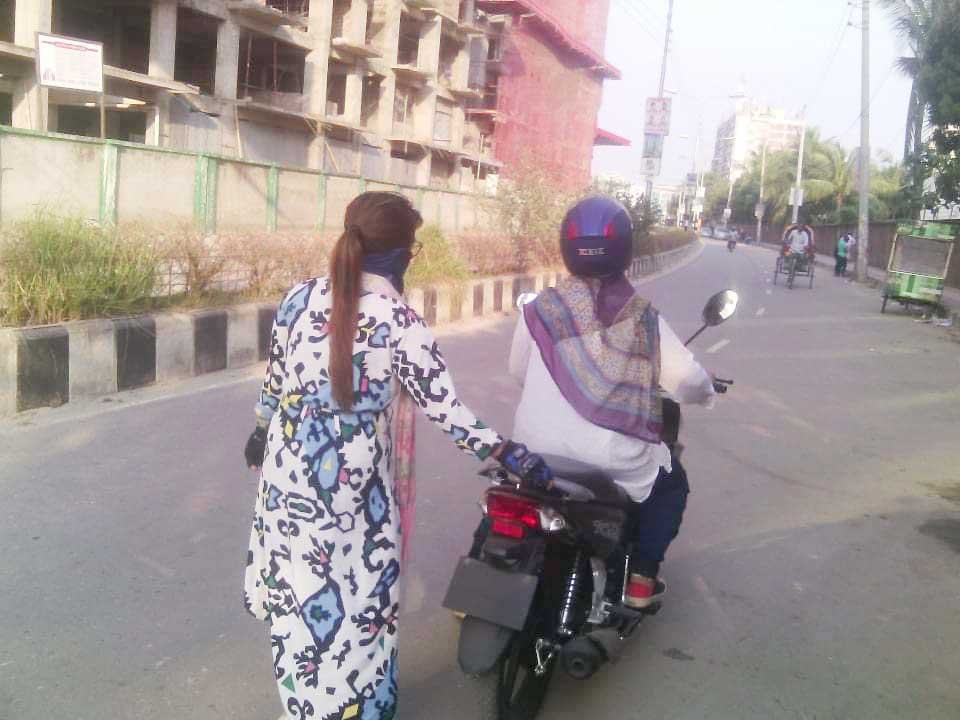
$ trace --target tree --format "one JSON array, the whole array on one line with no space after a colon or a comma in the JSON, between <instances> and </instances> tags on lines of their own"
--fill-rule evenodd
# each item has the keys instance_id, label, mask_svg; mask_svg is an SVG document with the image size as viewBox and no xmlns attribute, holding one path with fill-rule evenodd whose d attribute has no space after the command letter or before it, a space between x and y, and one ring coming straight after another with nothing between
<instances>
[{"instance_id":1,"label":"tree","mask_svg":"<svg viewBox=\"0 0 960 720\"><path fill-rule=\"evenodd\" d=\"M917 80L918 89L929 104L930 121L934 129L930 137L931 147L924 160L924 165L934 175L936 195L924 198L928 207L960 204L960 40L960 0L938 0L938 13L927 38L926 50Z\"/></svg>"},{"instance_id":2,"label":"tree","mask_svg":"<svg viewBox=\"0 0 960 720\"><path fill-rule=\"evenodd\" d=\"M915 215L920 209L920 199L925 178L925 164L921 161L925 153L924 142L924 128L930 94L920 79L921 72L930 62L929 56L930 35L939 15L945 0L881 0L881 4L892 12L894 19L894 26L900 36L905 40L912 55L899 58L897 64L902 73L911 79L911 91L908 101L903 160L906 171L905 190L910 201L908 215Z\"/></svg>"},{"instance_id":3,"label":"tree","mask_svg":"<svg viewBox=\"0 0 960 720\"><path fill-rule=\"evenodd\" d=\"M815 202L824 199L829 201L831 211L835 214L839 214L856 187L857 170L859 159L859 151L848 152L836 141L821 142L814 136L812 157L808 166L808 177L804 182L805 193L807 200Z\"/></svg>"}]
</instances>

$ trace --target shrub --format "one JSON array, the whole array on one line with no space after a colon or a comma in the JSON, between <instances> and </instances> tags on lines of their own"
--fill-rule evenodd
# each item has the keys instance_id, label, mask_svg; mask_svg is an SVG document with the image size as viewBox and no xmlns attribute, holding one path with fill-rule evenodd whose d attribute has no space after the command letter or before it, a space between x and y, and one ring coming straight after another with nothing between
<instances>
[{"instance_id":1,"label":"shrub","mask_svg":"<svg viewBox=\"0 0 960 720\"><path fill-rule=\"evenodd\" d=\"M470 276L470 269L436 225L429 225L417 232L417 238L422 244L422 249L411 265L406 277L407 284L411 286L421 286L439 283L460 284Z\"/></svg>"},{"instance_id":2,"label":"shrub","mask_svg":"<svg viewBox=\"0 0 960 720\"><path fill-rule=\"evenodd\" d=\"M154 289L158 264L157 249L147 234L136 228L128 228L123 232L90 224L81 218L56 216L46 211L40 211L31 218L5 230L0 238L0 303L5 312L5 321L15 324L51 324L73 319L82 319L140 312L148 306Z\"/></svg>"},{"instance_id":3,"label":"shrub","mask_svg":"<svg viewBox=\"0 0 960 720\"><path fill-rule=\"evenodd\" d=\"M497 198L493 201L496 205L498 226L513 240L517 266L522 269L558 265L561 261L558 239L559 230L566 210L582 194L565 189L553 178L531 164L520 164L500 185Z\"/></svg>"},{"instance_id":4,"label":"shrub","mask_svg":"<svg viewBox=\"0 0 960 720\"><path fill-rule=\"evenodd\" d=\"M511 238L504 235L497 235L474 232L460 235L457 239L457 246L460 255L473 273L479 275L496 275L517 273L522 271L515 245L515 241Z\"/></svg>"}]
</instances>

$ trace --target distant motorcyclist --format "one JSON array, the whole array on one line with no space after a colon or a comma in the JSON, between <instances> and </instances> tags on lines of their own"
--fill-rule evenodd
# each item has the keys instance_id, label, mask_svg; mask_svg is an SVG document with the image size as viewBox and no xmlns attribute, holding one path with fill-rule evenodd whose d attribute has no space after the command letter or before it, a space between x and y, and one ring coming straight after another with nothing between
<instances>
[{"instance_id":1,"label":"distant motorcyclist","mask_svg":"<svg viewBox=\"0 0 960 720\"><path fill-rule=\"evenodd\" d=\"M661 388L678 401L709 405L714 397L713 381L650 302L641 297L624 275L632 257L633 233L629 213L616 201L600 196L584 199L569 210L562 224L560 238L562 257L571 275L524 307L514 335L509 364L511 373L524 384L515 419L514 435L533 450L572 458L603 468L631 497L631 562L625 602L636 609L649 606L665 589L657 574L667 548L679 530L689 490L685 470L662 441L663 411Z\"/></svg>"}]
</instances>

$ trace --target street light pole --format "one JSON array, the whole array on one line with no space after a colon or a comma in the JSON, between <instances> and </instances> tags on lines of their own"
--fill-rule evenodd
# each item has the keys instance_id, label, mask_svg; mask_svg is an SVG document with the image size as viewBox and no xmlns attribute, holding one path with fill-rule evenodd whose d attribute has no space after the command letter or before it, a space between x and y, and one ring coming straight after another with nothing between
<instances>
[{"instance_id":1,"label":"street light pole","mask_svg":"<svg viewBox=\"0 0 960 720\"><path fill-rule=\"evenodd\" d=\"M864 283L868 278L869 221L870 154L870 143L869 134L870 126L869 113L870 107L869 54L869 38L870 4L869 0L862 0L862 46L861 117L859 161L859 208L857 248L857 280Z\"/></svg>"},{"instance_id":2,"label":"street light pole","mask_svg":"<svg viewBox=\"0 0 960 720\"><path fill-rule=\"evenodd\" d=\"M799 218L799 210L802 198L802 189L801 191L803 161L805 144L805 122L801 126L801 130L797 162L796 183L794 190L794 200L792 216L792 223L797 225Z\"/></svg>"},{"instance_id":3,"label":"street light pole","mask_svg":"<svg viewBox=\"0 0 960 720\"><path fill-rule=\"evenodd\" d=\"M760 183L758 204L756 237L756 241L759 246L762 242L762 227L763 217L765 213L764 200L765 167L767 148L767 144L765 139L762 150L761 173Z\"/></svg>"},{"instance_id":4,"label":"street light pole","mask_svg":"<svg viewBox=\"0 0 960 720\"><path fill-rule=\"evenodd\" d=\"M667 20L664 45L662 60L658 94L659 99L664 97L667 61L668 58L670 39L672 32L672 19L674 0L669 0ZM655 175L649 175L646 184L646 196L649 203L652 198Z\"/></svg>"}]
</instances>

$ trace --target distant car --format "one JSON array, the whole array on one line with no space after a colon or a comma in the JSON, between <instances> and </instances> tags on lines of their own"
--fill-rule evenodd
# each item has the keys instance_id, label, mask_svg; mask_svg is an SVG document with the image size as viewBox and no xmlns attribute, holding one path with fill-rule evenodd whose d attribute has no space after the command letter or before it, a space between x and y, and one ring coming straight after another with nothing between
<instances>
[{"instance_id":1,"label":"distant car","mask_svg":"<svg viewBox=\"0 0 960 720\"><path fill-rule=\"evenodd\" d=\"M727 240L732 236L732 232L727 229L723 228L717 228L714 233L714 238L720 240Z\"/></svg>"},{"instance_id":2,"label":"distant car","mask_svg":"<svg viewBox=\"0 0 960 720\"><path fill-rule=\"evenodd\" d=\"M702 227L700 233L704 237L714 237L714 232L713 228L707 227Z\"/></svg>"}]
</instances>

